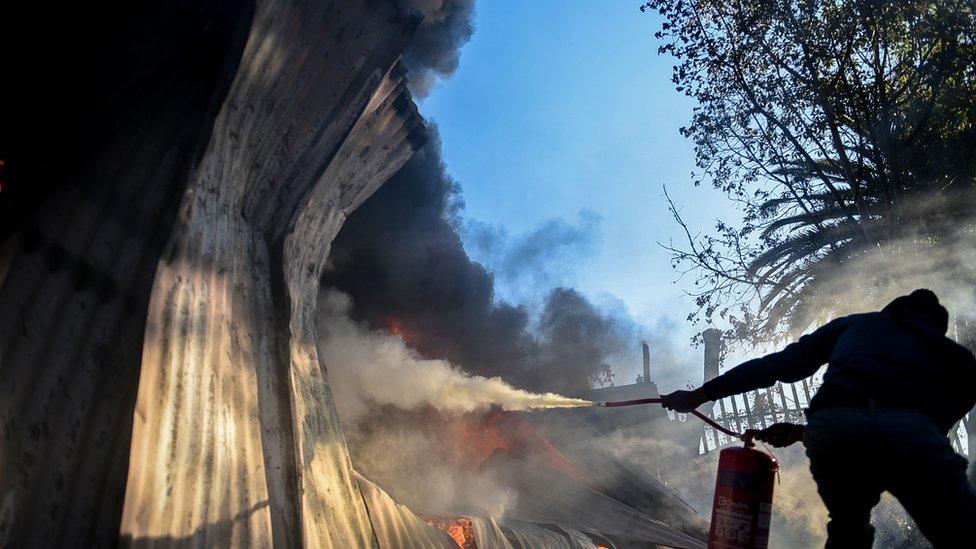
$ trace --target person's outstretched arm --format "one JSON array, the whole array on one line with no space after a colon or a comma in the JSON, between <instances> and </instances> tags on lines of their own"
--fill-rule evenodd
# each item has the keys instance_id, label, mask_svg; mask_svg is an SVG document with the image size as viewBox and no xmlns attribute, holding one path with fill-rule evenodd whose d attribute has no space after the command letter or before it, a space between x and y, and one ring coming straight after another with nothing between
<instances>
[{"instance_id":1,"label":"person's outstretched arm","mask_svg":"<svg viewBox=\"0 0 976 549\"><path fill-rule=\"evenodd\" d=\"M665 408L681 412L688 412L707 402L748 391L773 386L777 381L790 382L798 381L811 375L829 359L837 339L847 325L847 316L834 320L815 331L802 337L778 352L745 362L704 384L701 388L689 391L678 391L662 396L662 404Z\"/></svg>"},{"instance_id":2,"label":"person's outstretched arm","mask_svg":"<svg viewBox=\"0 0 976 549\"><path fill-rule=\"evenodd\" d=\"M746 438L759 440L769 444L775 447L786 447L802 440L804 435L805 429L804 425L788 423L775 423L763 429L747 429L745 433Z\"/></svg>"}]
</instances>

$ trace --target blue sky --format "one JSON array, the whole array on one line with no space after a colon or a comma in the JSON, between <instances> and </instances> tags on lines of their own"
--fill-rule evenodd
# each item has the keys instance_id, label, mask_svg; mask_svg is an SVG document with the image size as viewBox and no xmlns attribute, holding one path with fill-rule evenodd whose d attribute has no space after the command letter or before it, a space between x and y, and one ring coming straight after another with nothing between
<instances>
[{"instance_id":1,"label":"blue sky","mask_svg":"<svg viewBox=\"0 0 976 549\"><path fill-rule=\"evenodd\" d=\"M690 279L674 284L677 274L671 269L670 256L657 242L680 237L661 192L665 183L690 224L707 231L717 218L737 219L727 200L712 188L691 188L689 174L694 168L692 144L680 136L677 129L690 121L692 102L675 91L670 81L672 58L658 55L654 32L660 27L656 15L639 12L639 1L483 0L477 4L476 33L462 51L460 68L451 78L439 84L421 104L421 111L439 126L448 171L461 184L466 205L463 216L467 223L518 239L556 222L568 230L586 228L590 239L555 256L548 281L572 285L597 302L622 307L638 321L650 327L671 326L676 345L684 350L693 328L683 322L693 303L681 291L691 285ZM523 282L498 280L499 297L516 301L530 300ZM492 255L479 256L477 245L468 233L465 244L472 256L496 270ZM687 349L689 356L701 352Z\"/></svg>"}]
</instances>

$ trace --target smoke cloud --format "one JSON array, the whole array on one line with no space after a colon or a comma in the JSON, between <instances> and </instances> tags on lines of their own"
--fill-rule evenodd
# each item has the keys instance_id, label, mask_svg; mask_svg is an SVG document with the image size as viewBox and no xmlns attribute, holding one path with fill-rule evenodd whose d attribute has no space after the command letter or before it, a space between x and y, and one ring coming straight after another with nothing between
<instances>
[{"instance_id":1,"label":"smoke cloud","mask_svg":"<svg viewBox=\"0 0 976 549\"><path fill-rule=\"evenodd\" d=\"M594 254L600 241L600 215L590 210L581 210L575 223L569 223L561 219L550 219L533 229L513 236L503 227L468 219L464 227L465 240L468 244L467 250L472 259L490 267L495 277L496 291L507 298L520 303L530 303L546 291L555 287L566 286L572 283L572 267Z\"/></svg>"},{"instance_id":2,"label":"smoke cloud","mask_svg":"<svg viewBox=\"0 0 976 549\"><path fill-rule=\"evenodd\" d=\"M328 372L342 427L357 469L415 511L435 514L479 509L500 517L514 502L514 492L490 470L472 463L468 450L486 442L478 421L489 404L514 409L553 403L553 395L533 396L526 391L575 395L589 388L600 363L638 363L642 328L631 320L619 304L595 305L573 289L540 287L532 309L496 299L493 274L466 254L460 234L459 212L463 206L458 185L446 174L436 128L431 128L429 142L390 180L348 218L332 247L320 298L319 351ZM584 250L592 244L574 244L572 238L592 239L585 231L596 226L597 218L584 212L576 224L550 223L528 234L560 233L546 242L562 242L565 249ZM497 230L493 245L512 261L513 277L517 256L533 256L537 267L547 273L545 249L530 253L527 245ZM468 422L474 428L457 430Z\"/></svg>"},{"instance_id":3,"label":"smoke cloud","mask_svg":"<svg viewBox=\"0 0 976 549\"><path fill-rule=\"evenodd\" d=\"M465 450L466 440L457 440L458 432L453 427L459 419L440 414L433 409L404 410L390 406L378 406L367 411L353 424L340 412L340 420L356 469L385 490L398 502L421 514L446 515L467 512L486 513L499 518L517 503L516 492L489 470L473 466Z\"/></svg>"},{"instance_id":4,"label":"smoke cloud","mask_svg":"<svg viewBox=\"0 0 976 549\"><path fill-rule=\"evenodd\" d=\"M890 224L897 226L896 233L887 235L884 244L837 260L825 262L815 270L804 299L798 306L794 329L801 332L832 317L869 310L878 310L895 297L907 294L918 288L928 288L935 291L954 319L949 335L972 349L976 344L976 249L972 245L976 232L976 193L966 192L956 195L935 195L927 199L918 198L900 211L890 214L899 221Z\"/></svg>"},{"instance_id":5,"label":"smoke cloud","mask_svg":"<svg viewBox=\"0 0 976 549\"><path fill-rule=\"evenodd\" d=\"M443 359L473 375L499 377L514 386L532 391L576 395L590 388L600 365L606 362L614 366L639 361L639 343L643 329L626 315L622 307L599 307L574 290L559 287L537 297L537 310L496 300L494 275L469 257L461 240L459 213L463 205L458 184L445 172L436 126L430 129L430 142L348 219L334 243L322 286L339 290L352 298L351 318L372 328L398 331L403 339L424 359ZM503 250L513 250L511 257L533 255L537 266L546 254L526 251L531 247L519 243L499 243L498 230L492 244ZM547 224L563 235L562 242L596 223L594 216L584 213L578 226L567 232L558 222ZM530 234L549 233L544 227Z\"/></svg>"},{"instance_id":6,"label":"smoke cloud","mask_svg":"<svg viewBox=\"0 0 976 549\"><path fill-rule=\"evenodd\" d=\"M412 92L419 97L426 97L439 80L450 76L458 69L460 57L460 48L469 41L474 31L474 0L397 0L398 4L405 10L418 12L423 15L423 20L408 44L404 56L404 63L410 71L410 83Z\"/></svg>"}]
</instances>

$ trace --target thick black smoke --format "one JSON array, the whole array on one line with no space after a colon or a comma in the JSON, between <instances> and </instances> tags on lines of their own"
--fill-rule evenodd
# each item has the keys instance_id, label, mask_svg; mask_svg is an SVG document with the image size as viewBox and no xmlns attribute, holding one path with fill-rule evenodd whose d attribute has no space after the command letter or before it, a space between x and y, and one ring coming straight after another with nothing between
<instances>
[{"instance_id":1,"label":"thick black smoke","mask_svg":"<svg viewBox=\"0 0 976 549\"><path fill-rule=\"evenodd\" d=\"M557 288L544 297L536 328L530 328L530 312L524 307L495 301L493 275L466 255L458 229L458 213L462 205L457 184L446 174L436 128L431 128L430 142L389 181L349 217L333 245L323 286L335 288L353 297L353 318L400 332L406 341L426 358L444 358L474 374L499 377L525 389L575 393L588 388L602 363L636 350L639 336L635 325L621 315L605 313L573 289Z\"/></svg>"},{"instance_id":2,"label":"thick black smoke","mask_svg":"<svg viewBox=\"0 0 976 549\"><path fill-rule=\"evenodd\" d=\"M541 337L539 371L528 371L530 383L540 388L549 386L549 390L561 390L550 379L566 370L577 376L585 375L591 377L596 375L595 368L604 363L608 363L623 350L637 345L638 340L630 322L604 314L577 291L565 288L557 288L548 295L539 323L538 332ZM581 383L586 380L576 378L572 383Z\"/></svg>"},{"instance_id":3,"label":"thick black smoke","mask_svg":"<svg viewBox=\"0 0 976 549\"><path fill-rule=\"evenodd\" d=\"M401 7L407 10L418 12L423 15L423 21L412 37L404 54L404 62L411 73L410 80L412 89L415 94L422 97L427 95L439 78L446 78L453 74L459 65L460 49L472 36L474 29L473 21L475 0L397 0Z\"/></svg>"}]
</instances>

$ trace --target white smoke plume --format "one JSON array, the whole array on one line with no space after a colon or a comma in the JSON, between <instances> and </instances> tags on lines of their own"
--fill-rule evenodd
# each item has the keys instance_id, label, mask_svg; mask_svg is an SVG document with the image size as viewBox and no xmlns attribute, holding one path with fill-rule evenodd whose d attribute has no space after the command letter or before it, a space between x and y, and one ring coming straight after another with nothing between
<instances>
[{"instance_id":1,"label":"white smoke plume","mask_svg":"<svg viewBox=\"0 0 976 549\"><path fill-rule=\"evenodd\" d=\"M976 232L976 212L972 212L972 204L976 204L976 193L967 193L956 201L945 197L918 199L898 215L899 222L896 233L885 239L883 244L818 266L801 302L793 326L798 332L813 328L831 318L852 313L879 309L894 298L920 288L929 288L937 294L956 322L949 335L957 338L964 344L974 344L972 324L976 317L976 248L972 245ZM952 215L946 214L947 210L958 213Z\"/></svg>"},{"instance_id":2,"label":"white smoke plume","mask_svg":"<svg viewBox=\"0 0 976 549\"><path fill-rule=\"evenodd\" d=\"M823 547L826 537L827 511L820 498L801 444L796 444L788 448L774 450L779 464L778 481L774 487L773 514L770 536L770 547L787 547L806 548Z\"/></svg>"},{"instance_id":3,"label":"white smoke plume","mask_svg":"<svg viewBox=\"0 0 976 549\"><path fill-rule=\"evenodd\" d=\"M471 462L463 440L453 440L464 421L461 415L497 407L508 410L587 405L591 403L552 394L536 394L514 388L500 379L469 375L447 361L422 359L398 336L383 330L374 330L349 318L352 302L348 295L336 290L327 290L321 294L318 349L326 368L340 420L356 469L378 484L399 502L418 512L435 515L473 512L501 516L515 503L515 493L492 475Z\"/></svg>"},{"instance_id":4,"label":"white smoke plume","mask_svg":"<svg viewBox=\"0 0 976 549\"><path fill-rule=\"evenodd\" d=\"M500 379L469 375L447 361L423 359L411 350L400 337L383 331L369 329L363 324L354 322L349 316L352 306L350 298L341 292L331 290L323 292L320 302L319 351L327 368L329 379L340 415L353 419L360 417L370 405L391 405L407 410L429 405L443 412L460 413L486 409L495 406L511 411L552 408L590 406L589 401L561 396L553 393L538 394L515 388Z\"/></svg>"},{"instance_id":5,"label":"white smoke plume","mask_svg":"<svg viewBox=\"0 0 976 549\"><path fill-rule=\"evenodd\" d=\"M518 502L516 493L488 471L471 465L465 458L462 443L450 440L450 426L443 423L444 419L419 412L394 411L387 407L380 410L371 410L356 423L352 423L341 417L343 429L356 469L385 490L399 503L406 505L419 514L447 515L471 511L501 517Z\"/></svg>"}]
</instances>

